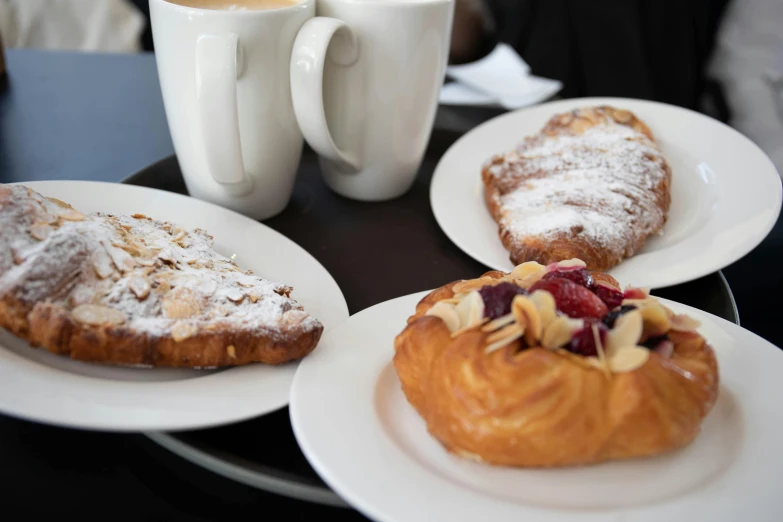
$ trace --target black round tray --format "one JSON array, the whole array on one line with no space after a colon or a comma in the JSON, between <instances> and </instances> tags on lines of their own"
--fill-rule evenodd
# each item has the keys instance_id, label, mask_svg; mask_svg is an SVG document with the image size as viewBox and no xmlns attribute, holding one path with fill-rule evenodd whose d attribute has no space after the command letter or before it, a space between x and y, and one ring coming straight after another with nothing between
<instances>
[{"instance_id":1,"label":"black round tray","mask_svg":"<svg viewBox=\"0 0 783 522\"><path fill-rule=\"evenodd\" d=\"M343 290L351 313L395 297L440 286L445 281L478 276L488 269L463 253L442 232L434 219L429 202L429 183L437 161L462 132L435 128L423 165L414 185L407 194L393 201L377 203L363 203L340 197L327 188L321 178L316 157L310 149L305 148L292 200L284 212L263 222L301 245L326 267ZM223 476L266 491L321 504L347 507L346 503L330 490L309 465L296 443L290 424L287 407L266 416L218 428L168 433L156 432L146 434L154 441L176 454ZM655 295L690 305L739 324L739 318L731 291L723 275L718 272L688 283L654 291ZM150 166L128 178L123 182L187 194L176 158L172 156ZM440 113L440 120L449 119L449 114ZM451 124L459 119L452 115Z\"/></svg>"}]
</instances>

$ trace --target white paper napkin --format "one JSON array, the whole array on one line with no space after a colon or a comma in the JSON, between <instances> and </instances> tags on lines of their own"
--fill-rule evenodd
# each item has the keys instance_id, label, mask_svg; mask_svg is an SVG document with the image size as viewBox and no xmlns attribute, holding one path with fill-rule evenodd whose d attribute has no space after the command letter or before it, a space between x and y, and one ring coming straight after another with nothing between
<instances>
[{"instance_id":1,"label":"white paper napkin","mask_svg":"<svg viewBox=\"0 0 783 522\"><path fill-rule=\"evenodd\" d=\"M493 51L481 59L467 64L449 66L445 74L456 81L444 85L440 94L440 102L449 105L498 105L508 109L518 109L547 99L562 89L562 82L531 75L529 66L513 48L506 44L502 43L497 45Z\"/></svg>"}]
</instances>

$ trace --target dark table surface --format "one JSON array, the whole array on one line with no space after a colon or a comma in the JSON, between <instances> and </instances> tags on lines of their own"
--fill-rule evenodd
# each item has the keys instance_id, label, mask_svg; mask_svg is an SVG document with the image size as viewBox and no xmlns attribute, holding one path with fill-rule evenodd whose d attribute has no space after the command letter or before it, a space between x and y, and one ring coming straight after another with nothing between
<instances>
[{"instance_id":1,"label":"dark table surface","mask_svg":"<svg viewBox=\"0 0 783 522\"><path fill-rule=\"evenodd\" d=\"M286 499L231 482L179 459L140 435L118 435L51 427L0 416L0 485L3 513L18 513L33 521L70 513L85 519L196 521L234 519L304 520L331 515L340 520L362 520L356 512ZM153 55L81 54L7 50L8 77L0 84L0 179L1 183L49 179L78 179L120 181L136 171L173 153L162 104ZM779 222L766 240L753 252L724 271L736 298L743 326L780 346L783 339L770 297L783 290L783 273L779 268L783 239L783 226ZM461 133L499 112L491 109L440 109L436 126Z\"/></svg>"}]
</instances>

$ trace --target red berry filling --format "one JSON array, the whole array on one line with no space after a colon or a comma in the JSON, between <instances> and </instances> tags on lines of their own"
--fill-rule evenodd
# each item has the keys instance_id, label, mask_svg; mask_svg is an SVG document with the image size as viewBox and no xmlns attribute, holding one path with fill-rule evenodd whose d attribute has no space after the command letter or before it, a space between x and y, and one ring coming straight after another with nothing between
<instances>
[{"instance_id":1,"label":"red berry filling","mask_svg":"<svg viewBox=\"0 0 783 522\"><path fill-rule=\"evenodd\" d=\"M547 279L541 279L530 288L531 293L537 290L547 291L553 296L558 310L572 318L592 318L599 319L605 316L609 311L606 305L598 296L586 288L569 279L565 279L560 276Z\"/></svg>"},{"instance_id":2,"label":"red berry filling","mask_svg":"<svg viewBox=\"0 0 783 522\"><path fill-rule=\"evenodd\" d=\"M623 292L607 285L595 284L590 288L607 306L611 310L621 305L624 298Z\"/></svg>"},{"instance_id":3,"label":"red berry filling","mask_svg":"<svg viewBox=\"0 0 783 522\"><path fill-rule=\"evenodd\" d=\"M602 345L605 341L606 335L609 329L603 322L591 320L585 321L585 326L575 334L571 341L566 347L566 349L576 354L584 356L597 356L598 352L593 331L593 325L596 326Z\"/></svg>"},{"instance_id":4,"label":"red berry filling","mask_svg":"<svg viewBox=\"0 0 783 522\"><path fill-rule=\"evenodd\" d=\"M513 300L516 295L527 295L528 292L523 288L512 283L505 282L495 285L490 285L482 287L479 292L484 302L485 307L483 316L491 320L511 313L511 305Z\"/></svg>"},{"instance_id":5,"label":"red berry filling","mask_svg":"<svg viewBox=\"0 0 783 522\"><path fill-rule=\"evenodd\" d=\"M574 270L553 271L544 275L542 279L564 278L570 280L579 285L590 289L593 284L593 278L587 270L583 269L578 269Z\"/></svg>"}]
</instances>

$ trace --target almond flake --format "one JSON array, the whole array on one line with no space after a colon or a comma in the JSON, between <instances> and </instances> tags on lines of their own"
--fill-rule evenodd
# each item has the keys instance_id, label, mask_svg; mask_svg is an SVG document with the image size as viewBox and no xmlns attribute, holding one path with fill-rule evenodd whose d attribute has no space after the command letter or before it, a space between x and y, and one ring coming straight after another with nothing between
<instances>
[{"instance_id":1,"label":"almond flake","mask_svg":"<svg viewBox=\"0 0 783 522\"><path fill-rule=\"evenodd\" d=\"M30 236L37 240L42 241L46 239L53 230L48 224L42 223L34 223L30 228Z\"/></svg>"},{"instance_id":2,"label":"almond flake","mask_svg":"<svg viewBox=\"0 0 783 522\"><path fill-rule=\"evenodd\" d=\"M451 338L454 338L466 332L475 328L483 325L488 322L488 318L483 318L480 322L473 324L466 325L455 331L451 333Z\"/></svg>"},{"instance_id":3,"label":"almond flake","mask_svg":"<svg viewBox=\"0 0 783 522\"><path fill-rule=\"evenodd\" d=\"M541 318L539 316L537 308L533 301L526 296L518 295L512 299L512 312L518 324L524 325L525 341L530 346L536 345L538 340L541 338L543 329Z\"/></svg>"},{"instance_id":4,"label":"almond flake","mask_svg":"<svg viewBox=\"0 0 783 522\"><path fill-rule=\"evenodd\" d=\"M523 332L519 332L514 334L510 336L499 340L487 346L484 350L484 354L489 354L508 345L513 342L517 340L523 336Z\"/></svg>"},{"instance_id":5,"label":"almond flake","mask_svg":"<svg viewBox=\"0 0 783 522\"><path fill-rule=\"evenodd\" d=\"M639 308L641 314L643 319L643 332L649 336L654 336L661 335L668 331L671 327L669 316L663 306L656 302L652 301Z\"/></svg>"},{"instance_id":6,"label":"almond flake","mask_svg":"<svg viewBox=\"0 0 783 522\"><path fill-rule=\"evenodd\" d=\"M178 321L171 327L172 338L175 342L179 342L188 338L192 337L198 333L198 327L194 324L183 321Z\"/></svg>"},{"instance_id":7,"label":"almond flake","mask_svg":"<svg viewBox=\"0 0 783 522\"><path fill-rule=\"evenodd\" d=\"M556 303L551 293L543 290L536 290L528 297L535 305L542 325L542 329L544 329L552 323L557 316Z\"/></svg>"},{"instance_id":8,"label":"almond flake","mask_svg":"<svg viewBox=\"0 0 783 522\"><path fill-rule=\"evenodd\" d=\"M576 258L572 258L572 259L561 261L555 264L558 269L569 269L586 268L586 263L580 259Z\"/></svg>"},{"instance_id":9,"label":"almond flake","mask_svg":"<svg viewBox=\"0 0 783 522\"><path fill-rule=\"evenodd\" d=\"M503 281L486 276L483 277L476 279L462 281L456 284L452 287L452 291L456 294L473 292L485 286L493 286Z\"/></svg>"},{"instance_id":10,"label":"almond flake","mask_svg":"<svg viewBox=\"0 0 783 522\"><path fill-rule=\"evenodd\" d=\"M236 303L238 303L242 301L244 297L244 293L237 289L233 288L226 291L226 298Z\"/></svg>"},{"instance_id":11,"label":"almond flake","mask_svg":"<svg viewBox=\"0 0 783 522\"><path fill-rule=\"evenodd\" d=\"M505 326L514 322L514 315L511 313L497 318L489 322L482 327L481 332L492 332L497 330Z\"/></svg>"},{"instance_id":12,"label":"almond flake","mask_svg":"<svg viewBox=\"0 0 783 522\"><path fill-rule=\"evenodd\" d=\"M435 303L425 314L427 316L434 316L440 318L445 324L451 333L452 332L457 331L460 327L460 319L455 306L451 304L440 301Z\"/></svg>"},{"instance_id":13,"label":"almond flake","mask_svg":"<svg viewBox=\"0 0 783 522\"><path fill-rule=\"evenodd\" d=\"M513 336L518 333L523 334L525 330L524 326L517 323L513 323L489 335L486 340L490 344L494 343L499 340L504 338Z\"/></svg>"},{"instance_id":14,"label":"almond flake","mask_svg":"<svg viewBox=\"0 0 783 522\"><path fill-rule=\"evenodd\" d=\"M650 350L644 347L636 346L626 346L619 349L608 361L610 370L614 373L620 373L633 371L643 366L648 360L650 356Z\"/></svg>"},{"instance_id":15,"label":"almond flake","mask_svg":"<svg viewBox=\"0 0 783 522\"><path fill-rule=\"evenodd\" d=\"M598 359L600 368L604 373L607 378L611 378L611 374L607 360L605 352L598 328L596 324L592 324L591 329L593 336L594 341L598 355Z\"/></svg>"},{"instance_id":16,"label":"almond flake","mask_svg":"<svg viewBox=\"0 0 783 522\"><path fill-rule=\"evenodd\" d=\"M547 348L558 348L566 344L572 339L574 334L584 326L584 321L580 319L572 319L567 316L559 316L544 330L541 341L541 345Z\"/></svg>"},{"instance_id":17,"label":"almond flake","mask_svg":"<svg viewBox=\"0 0 783 522\"><path fill-rule=\"evenodd\" d=\"M485 306L482 298L478 291L473 291L466 295L456 307L460 320L460 328L470 328L483 323L484 310Z\"/></svg>"},{"instance_id":18,"label":"almond flake","mask_svg":"<svg viewBox=\"0 0 783 522\"><path fill-rule=\"evenodd\" d=\"M121 311L99 305L88 304L84 304L78 306L72 310L71 315L78 322L94 326L107 325L116 325L124 323L128 317Z\"/></svg>"},{"instance_id":19,"label":"almond flake","mask_svg":"<svg viewBox=\"0 0 783 522\"><path fill-rule=\"evenodd\" d=\"M608 357L610 360L620 348L627 346L635 346L641 337L643 330L643 322L641 312L637 309L621 315L616 321L614 328L607 332L605 348Z\"/></svg>"},{"instance_id":20,"label":"almond flake","mask_svg":"<svg viewBox=\"0 0 783 522\"><path fill-rule=\"evenodd\" d=\"M81 212L72 208L68 208L58 212L58 216L62 219L68 221L83 221L86 216Z\"/></svg>"},{"instance_id":21,"label":"almond flake","mask_svg":"<svg viewBox=\"0 0 783 522\"><path fill-rule=\"evenodd\" d=\"M100 241L115 265L120 271L125 272L132 270L136 266L135 261L126 251L110 244L105 241Z\"/></svg>"},{"instance_id":22,"label":"almond flake","mask_svg":"<svg viewBox=\"0 0 783 522\"><path fill-rule=\"evenodd\" d=\"M150 285L146 278L135 276L130 278L128 285L130 289L136 296L139 300L143 300L149 295L150 291Z\"/></svg>"}]
</instances>

